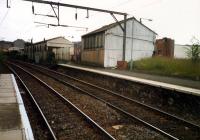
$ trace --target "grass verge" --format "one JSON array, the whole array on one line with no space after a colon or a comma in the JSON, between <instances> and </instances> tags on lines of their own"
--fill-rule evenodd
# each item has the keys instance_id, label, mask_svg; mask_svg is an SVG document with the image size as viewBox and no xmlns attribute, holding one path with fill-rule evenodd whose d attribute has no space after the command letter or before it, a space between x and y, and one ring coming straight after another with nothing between
<instances>
[{"instance_id":1,"label":"grass verge","mask_svg":"<svg viewBox=\"0 0 200 140\"><path fill-rule=\"evenodd\" d=\"M159 57L155 57L153 58L149 58L143 59L136 61L133 62L133 70L147 73L154 74L162 75L167 76L172 76L184 78L187 78L195 80L200 80L200 61L195 62L195 63L193 62L189 59L176 59Z\"/></svg>"}]
</instances>

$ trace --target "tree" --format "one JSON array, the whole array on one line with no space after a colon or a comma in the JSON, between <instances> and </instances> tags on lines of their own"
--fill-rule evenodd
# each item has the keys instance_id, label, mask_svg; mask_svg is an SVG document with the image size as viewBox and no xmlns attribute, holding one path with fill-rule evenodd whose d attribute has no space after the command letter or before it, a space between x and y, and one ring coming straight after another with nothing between
<instances>
[{"instance_id":1,"label":"tree","mask_svg":"<svg viewBox=\"0 0 200 140\"><path fill-rule=\"evenodd\" d=\"M186 53L189 58L194 62L197 62L200 58L200 41L194 37L193 37L192 41L192 45L188 48L186 48Z\"/></svg>"}]
</instances>

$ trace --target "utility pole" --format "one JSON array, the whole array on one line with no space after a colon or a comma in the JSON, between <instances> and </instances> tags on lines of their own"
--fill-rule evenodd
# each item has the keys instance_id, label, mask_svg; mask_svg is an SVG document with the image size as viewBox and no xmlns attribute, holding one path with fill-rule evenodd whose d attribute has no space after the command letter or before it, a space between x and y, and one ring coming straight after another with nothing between
<instances>
[{"instance_id":1,"label":"utility pole","mask_svg":"<svg viewBox=\"0 0 200 140\"><path fill-rule=\"evenodd\" d=\"M10 0L7 0L7 8L10 8L9 1Z\"/></svg>"},{"instance_id":2,"label":"utility pole","mask_svg":"<svg viewBox=\"0 0 200 140\"><path fill-rule=\"evenodd\" d=\"M122 60L125 61L125 57L126 47L126 25L127 21L126 23L127 17L127 15L124 15L124 25L123 38L123 55Z\"/></svg>"}]
</instances>

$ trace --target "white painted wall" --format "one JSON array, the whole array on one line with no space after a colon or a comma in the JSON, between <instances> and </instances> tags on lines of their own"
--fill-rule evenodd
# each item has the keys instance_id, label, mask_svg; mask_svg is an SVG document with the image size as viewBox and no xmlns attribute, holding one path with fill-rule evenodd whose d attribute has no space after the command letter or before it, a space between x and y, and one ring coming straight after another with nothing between
<instances>
[{"instance_id":1,"label":"white painted wall","mask_svg":"<svg viewBox=\"0 0 200 140\"><path fill-rule=\"evenodd\" d=\"M57 38L47 41L47 46L49 47L53 47L53 51L55 54L56 61L57 60L65 60L69 61L70 60L72 55L73 55L74 46L72 42L69 41L63 37L59 37L61 38Z\"/></svg>"},{"instance_id":2,"label":"white painted wall","mask_svg":"<svg viewBox=\"0 0 200 140\"><path fill-rule=\"evenodd\" d=\"M126 61L134 60L139 60L139 59L152 56L154 48L154 43L156 36L156 34L150 30L134 19L127 21L127 30L126 49L126 55L125 57ZM123 33L120 27L119 26L115 26L105 32L105 48L104 63L104 67L114 67L117 65L117 61L121 61L122 59L122 55L123 37Z\"/></svg>"},{"instance_id":3,"label":"white painted wall","mask_svg":"<svg viewBox=\"0 0 200 140\"><path fill-rule=\"evenodd\" d=\"M187 45L183 45L175 44L174 49L174 57L177 58L188 58L186 52L187 49L185 49L190 47Z\"/></svg>"}]
</instances>

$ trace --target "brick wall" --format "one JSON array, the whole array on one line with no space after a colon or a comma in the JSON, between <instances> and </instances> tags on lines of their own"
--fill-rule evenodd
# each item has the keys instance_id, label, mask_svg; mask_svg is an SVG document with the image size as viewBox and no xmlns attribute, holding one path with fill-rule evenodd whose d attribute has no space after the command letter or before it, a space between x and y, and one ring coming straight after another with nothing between
<instances>
[{"instance_id":1,"label":"brick wall","mask_svg":"<svg viewBox=\"0 0 200 140\"><path fill-rule=\"evenodd\" d=\"M155 56L161 56L170 57L174 57L174 40L173 40L169 38L162 38L164 39L160 39L156 40L155 51Z\"/></svg>"}]
</instances>

